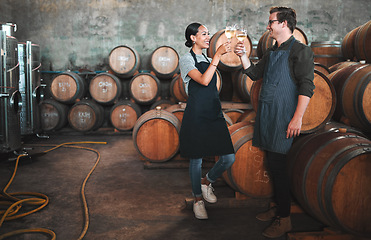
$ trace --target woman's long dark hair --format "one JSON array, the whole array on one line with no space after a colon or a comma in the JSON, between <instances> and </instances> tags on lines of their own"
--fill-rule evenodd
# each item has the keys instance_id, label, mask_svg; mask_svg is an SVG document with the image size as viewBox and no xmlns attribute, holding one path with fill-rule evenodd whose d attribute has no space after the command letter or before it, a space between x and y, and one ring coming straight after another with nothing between
<instances>
[{"instance_id":1,"label":"woman's long dark hair","mask_svg":"<svg viewBox=\"0 0 371 240\"><path fill-rule=\"evenodd\" d=\"M192 35L196 35L198 31L198 29L201 25L202 24L198 23L194 22L196 23L192 23L187 26L185 33L185 37L187 41L186 40L185 45L188 47L192 47L193 43L193 42L190 37Z\"/></svg>"}]
</instances>

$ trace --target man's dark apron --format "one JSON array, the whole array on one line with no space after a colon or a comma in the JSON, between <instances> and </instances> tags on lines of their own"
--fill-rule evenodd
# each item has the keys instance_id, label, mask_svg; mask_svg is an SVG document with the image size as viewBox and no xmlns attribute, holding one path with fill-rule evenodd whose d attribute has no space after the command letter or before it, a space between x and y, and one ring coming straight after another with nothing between
<instances>
[{"instance_id":1,"label":"man's dark apron","mask_svg":"<svg viewBox=\"0 0 371 240\"><path fill-rule=\"evenodd\" d=\"M288 50L278 50L270 52L269 61L265 68L265 73L263 78L263 82L259 98L259 105L254 130L253 145L269 151L286 154L291 147L294 138L286 138L286 132L288 125L292 118L296 109L298 98L298 90L290 74L289 62L288 59L293 43L297 40L293 39L290 44Z\"/></svg>"},{"instance_id":2,"label":"man's dark apron","mask_svg":"<svg viewBox=\"0 0 371 240\"><path fill-rule=\"evenodd\" d=\"M217 78L215 73L212 79L208 86L204 86L191 79L188 86L188 96L187 105L183 117L180 133L180 153L182 157L195 158L199 158L207 156L217 156L234 153L233 145L231 141L230 135L223 115L219 98L219 93L216 86ZM206 71L210 64L209 60L205 57L208 62L197 62L195 53L191 50L190 52L194 59L196 68L203 74Z\"/></svg>"}]
</instances>

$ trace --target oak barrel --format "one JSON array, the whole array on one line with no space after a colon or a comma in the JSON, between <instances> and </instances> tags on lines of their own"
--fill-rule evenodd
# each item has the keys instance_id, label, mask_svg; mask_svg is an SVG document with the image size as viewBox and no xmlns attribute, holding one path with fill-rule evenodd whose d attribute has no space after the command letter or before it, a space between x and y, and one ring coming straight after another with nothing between
<instances>
[{"instance_id":1,"label":"oak barrel","mask_svg":"<svg viewBox=\"0 0 371 240\"><path fill-rule=\"evenodd\" d=\"M257 51L258 43L257 41L253 41L252 44L252 48L251 53L249 58L251 62L256 63L260 60L259 59Z\"/></svg>"},{"instance_id":2,"label":"oak barrel","mask_svg":"<svg viewBox=\"0 0 371 240\"><path fill-rule=\"evenodd\" d=\"M180 75L181 74L177 74L172 80L170 84L170 94L176 101L181 102L186 102L188 97L185 91L185 87L182 79Z\"/></svg>"},{"instance_id":3,"label":"oak barrel","mask_svg":"<svg viewBox=\"0 0 371 240\"><path fill-rule=\"evenodd\" d=\"M175 104L165 109L165 110L170 112L176 116L180 122L181 124L182 122L182 121L186 105L185 103L178 103L180 104Z\"/></svg>"},{"instance_id":4,"label":"oak barrel","mask_svg":"<svg viewBox=\"0 0 371 240\"><path fill-rule=\"evenodd\" d=\"M340 100L340 97L343 85L345 80L351 75L353 71L358 71L356 70L365 66L363 65L350 65L352 66L345 67L337 70L333 72L328 75L329 80L331 81L334 87L335 91L337 95L337 104L333 115L333 119L336 121L340 122L342 117L344 117L344 113L343 108L341 104L338 104Z\"/></svg>"},{"instance_id":5,"label":"oak barrel","mask_svg":"<svg viewBox=\"0 0 371 240\"><path fill-rule=\"evenodd\" d=\"M223 173L223 177L227 183L229 185L235 190L245 195L255 198L270 198L273 194L272 183L264 164L265 158L265 152L253 146L252 145L253 130L254 128L252 124L247 122L241 122L231 125L229 128L230 133L235 152L235 161L233 165Z\"/></svg>"},{"instance_id":6,"label":"oak barrel","mask_svg":"<svg viewBox=\"0 0 371 240\"><path fill-rule=\"evenodd\" d=\"M150 109L156 109L158 107L162 107L160 108L164 110L171 106L175 104L173 101L166 99L160 99L153 103L150 107Z\"/></svg>"},{"instance_id":7,"label":"oak barrel","mask_svg":"<svg viewBox=\"0 0 371 240\"><path fill-rule=\"evenodd\" d=\"M320 63L314 62L314 68L320 72L327 76L330 72L329 68L326 66Z\"/></svg>"},{"instance_id":8,"label":"oak barrel","mask_svg":"<svg viewBox=\"0 0 371 240\"><path fill-rule=\"evenodd\" d=\"M165 79L171 79L175 74L179 72L179 56L177 52L174 48L167 46L161 46L154 50L151 55L150 62L150 66L153 71L158 78Z\"/></svg>"},{"instance_id":9,"label":"oak barrel","mask_svg":"<svg viewBox=\"0 0 371 240\"><path fill-rule=\"evenodd\" d=\"M250 102L250 93L253 82L248 75L244 74L241 69L240 71L236 71L233 75L233 83L234 87L237 91L238 95L244 103L245 102Z\"/></svg>"},{"instance_id":10,"label":"oak barrel","mask_svg":"<svg viewBox=\"0 0 371 240\"><path fill-rule=\"evenodd\" d=\"M188 94L186 92L185 87L186 87L180 74L177 74L173 79L170 85L171 96L175 98L177 101L182 102L186 102L188 98ZM222 76L219 70L216 69L216 73L217 79L216 86L219 93L221 92L223 83Z\"/></svg>"},{"instance_id":11,"label":"oak barrel","mask_svg":"<svg viewBox=\"0 0 371 240\"><path fill-rule=\"evenodd\" d=\"M103 124L104 120L104 108L100 105L94 101L89 99L83 99L72 106L69 111L68 118L69 125L74 129L78 131L85 132L95 130L99 128Z\"/></svg>"},{"instance_id":12,"label":"oak barrel","mask_svg":"<svg viewBox=\"0 0 371 240\"><path fill-rule=\"evenodd\" d=\"M179 149L179 139L180 123L177 117L165 110L158 109L154 110L150 110L144 113L137 121L133 129L133 139L134 145L139 154L145 159L151 162L164 162L169 160L176 155Z\"/></svg>"},{"instance_id":13,"label":"oak barrel","mask_svg":"<svg viewBox=\"0 0 371 240\"><path fill-rule=\"evenodd\" d=\"M132 78L129 84L129 89L131 97L139 104L145 104L143 105L152 104L156 100L159 95L160 83L160 82L156 76L152 74L148 73L139 73Z\"/></svg>"},{"instance_id":14,"label":"oak barrel","mask_svg":"<svg viewBox=\"0 0 371 240\"><path fill-rule=\"evenodd\" d=\"M108 58L109 58L109 66L114 73L116 75L123 78L129 78L133 76L138 70L140 65L140 59L139 55L136 50L130 47L124 45L120 45L111 50L111 51Z\"/></svg>"},{"instance_id":15,"label":"oak barrel","mask_svg":"<svg viewBox=\"0 0 371 240\"><path fill-rule=\"evenodd\" d=\"M352 30L346 34L342 41L341 47L341 51L343 56L343 59L346 60L354 61L356 59L355 56L356 56L355 51L355 39L357 32L361 26L358 26L358 27Z\"/></svg>"},{"instance_id":16,"label":"oak barrel","mask_svg":"<svg viewBox=\"0 0 371 240\"><path fill-rule=\"evenodd\" d=\"M131 130L134 126L141 114L141 110L139 106L135 103L129 100L122 100L118 102L111 108L110 113L110 120L113 126L117 129L123 131Z\"/></svg>"},{"instance_id":17,"label":"oak barrel","mask_svg":"<svg viewBox=\"0 0 371 240\"><path fill-rule=\"evenodd\" d=\"M227 127L228 127L234 124L233 120L230 118L232 117L230 117L225 113L223 111L223 116L226 122Z\"/></svg>"},{"instance_id":18,"label":"oak barrel","mask_svg":"<svg viewBox=\"0 0 371 240\"><path fill-rule=\"evenodd\" d=\"M371 39L371 20L366 23L362 25L359 29L356 34L355 41L354 50L355 48L355 54L358 61L362 60L366 60L367 63L371 63L371 43L370 45Z\"/></svg>"},{"instance_id":19,"label":"oak barrel","mask_svg":"<svg viewBox=\"0 0 371 240\"><path fill-rule=\"evenodd\" d=\"M368 138L360 129L352 127L343 123L337 122L333 120L327 122L324 126L316 131L316 133L329 132L342 132L353 133L360 136L367 138Z\"/></svg>"},{"instance_id":20,"label":"oak barrel","mask_svg":"<svg viewBox=\"0 0 371 240\"><path fill-rule=\"evenodd\" d=\"M343 68L353 65L361 64L359 62L349 61L344 61L333 65L328 68L330 73L335 72L335 71L340 69Z\"/></svg>"},{"instance_id":21,"label":"oak barrel","mask_svg":"<svg viewBox=\"0 0 371 240\"><path fill-rule=\"evenodd\" d=\"M119 78L112 74L108 73L100 73L91 80L89 86L89 91L92 98L98 103L106 105L113 104L115 100L116 100L121 96L122 88L121 82Z\"/></svg>"},{"instance_id":22,"label":"oak barrel","mask_svg":"<svg viewBox=\"0 0 371 240\"><path fill-rule=\"evenodd\" d=\"M251 104L255 112L259 111L258 110L259 101L260 91L263 81L263 79L260 79L256 81L253 81L250 91L250 98Z\"/></svg>"},{"instance_id":23,"label":"oak barrel","mask_svg":"<svg viewBox=\"0 0 371 240\"><path fill-rule=\"evenodd\" d=\"M56 100L63 103L71 104L81 99L85 96L87 89L87 85L84 79L83 79L77 74L73 72L63 72L52 79L50 86L50 92L52 97Z\"/></svg>"},{"instance_id":24,"label":"oak barrel","mask_svg":"<svg viewBox=\"0 0 371 240\"><path fill-rule=\"evenodd\" d=\"M335 88L338 98L334 119L338 121L344 122L349 125L357 127L367 132L371 132L371 64L358 64L356 65L352 65L338 70L330 74L329 76Z\"/></svg>"},{"instance_id":25,"label":"oak barrel","mask_svg":"<svg viewBox=\"0 0 371 240\"><path fill-rule=\"evenodd\" d=\"M329 67L337 63L342 61L343 59L341 51L341 42L335 41L323 41L321 42L312 42L310 46L314 54L314 61L318 63L320 63L327 67Z\"/></svg>"},{"instance_id":26,"label":"oak barrel","mask_svg":"<svg viewBox=\"0 0 371 240\"><path fill-rule=\"evenodd\" d=\"M261 59L266 51L275 44L276 41L271 37L270 36L270 32L267 30L261 37L259 40L257 47L257 55L259 59ZM296 27L294 30L293 34L296 40L306 45L308 45L308 41L306 35L300 28Z\"/></svg>"},{"instance_id":27,"label":"oak barrel","mask_svg":"<svg viewBox=\"0 0 371 240\"><path fill-rule=\"evenodd\" d=\"M240 59L235 53L231 52L228 53L224 54L223 54L220 59L218 66L221 70L230 72L231 71L235 71L243 67L242 66ZM214 34L210 40L209 48L207 50L207 56L213 58L219 46L228 41L228 40L225 34L224 35L225 30L223 29ZM244 43L247 56L250 56L252 49L252 43L250 38L247 34L246 40L245 38ZM235 37L231 39L231 45L233 49L238 40Z\"/></svg>"},{"instance_id":28,"label":"oak barrel","mask_svg":"<svg viewBox=\"0 0 371 240\"><path fill-rule=\"evenodd\" d=\"M249 122L253 122L255 121L256 113L253 109L247 109L247 111L246 109L237 120L237 122L245 122L243 121Z\"/></svg>"},{"instance_id":29,"label":"oak barrel","mask_svg":"<svg viewBox=\"0 0 371 240\"><path fill-rule=\"evenodd\" d=\"M341 97L345 117L349 119L351 126L354 126L364 130L366 132L371 132L371 66L369 63L366 67L361 69L355 73L351 75L343 86L343 89Z\"/></svg>"},{"instance_id":30,"label":"oak barrel","mask_svg":"<svg viewBox=\"0 0 371 240\"><path fill-rule=\"evenodd\" d=\"M334 113L336 105L336 96L335 89L333 85L327 76L315 69L314 72L314 83L315 87L313 96L312 96L308 105L302 121L301 133L311 133L322 127L324 124L330 120ZM257 111L260 91L262 82L262 79L253 83L251 91L251 99L254 110Z\"/></svg>"},{"instance_id":31,"label":"oak barrel","mask_svg":"<svg viewBox=\"0 0 371 240\"><path fill-rule=\"evenodd\" d=\"M296 199L303 209L325 224L332 227L357 235L367 236L371 236L371 225L369 221L371 218L371 210L369 202L365 199L371 199L371 187L370 189L371 176L368 169L371 169L371 141L353 133L326 132L318 134L311 134L301 138L294 143L288 155L288 165L292 192Z\"/></svg>"},{"instance_id":32,"label":"oak barrel","mask_svg":"<svg viewBox=\"0 0 371 240\"><path fill-rule=\"evenodd\" d=\"M65 126L67 123L67 115L69 110L68 106L53 99L45 99L39 104L40 108L40 113L41 129L44 131L53 131L58 130Z\"/></svg>"},{"instance_id":33,"label":"oak barrel","mask_svg":"<svg viewBox=\"0 0 371 240\"><path fill-rule=\"evenodd\" d=\"M238 118L244 113L244 111L240 109L228 108L230 109L224 109L223 112L230 117L231 120L233 124L237 122Z\"/></svg>"}]
</instances>

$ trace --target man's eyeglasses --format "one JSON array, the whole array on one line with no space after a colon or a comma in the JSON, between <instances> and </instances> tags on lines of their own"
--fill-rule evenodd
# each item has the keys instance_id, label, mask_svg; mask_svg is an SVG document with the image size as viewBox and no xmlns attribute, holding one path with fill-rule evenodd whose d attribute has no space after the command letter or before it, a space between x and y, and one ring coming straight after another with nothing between
<instances>
[{"instance_id":1,"label":"man's eyeglasses","mask_svg":"<svg viewBox=\"0 0 371 240\"><path fill-rule=\"evenodd\" d=\"M273 22L278 21L280 20L278 20L269 20L268 23L269 27Z\"/></svg>"}]
</instances>

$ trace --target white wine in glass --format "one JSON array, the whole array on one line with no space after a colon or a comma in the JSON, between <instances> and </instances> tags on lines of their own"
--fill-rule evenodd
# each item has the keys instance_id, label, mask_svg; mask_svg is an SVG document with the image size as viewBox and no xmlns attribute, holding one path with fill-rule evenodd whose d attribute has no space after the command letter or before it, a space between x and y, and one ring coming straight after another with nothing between
<instances>
[{"instance_id":1,"label":"white wine in glass","mask_svg":"<svg viewBox=\"0 0 371 240\"><path fill-rule=\"evenodd\" d=\"M235 36L236 29L235 26L226 26L225 33L225 34L228 39L229 40Z\"/></svg>"},{"instance_id":2,"label":"white wine in glass","mask_svg":"<svg viewBox=\"0 0 371 240\"><path fill-rule=\"evenodd\" d=\"M244 41L244 40L247 36L247 31L243 29L241 30L239 30L236 35L236 36L239 42L240 41Z\"/></svg>"}]
</instances>

